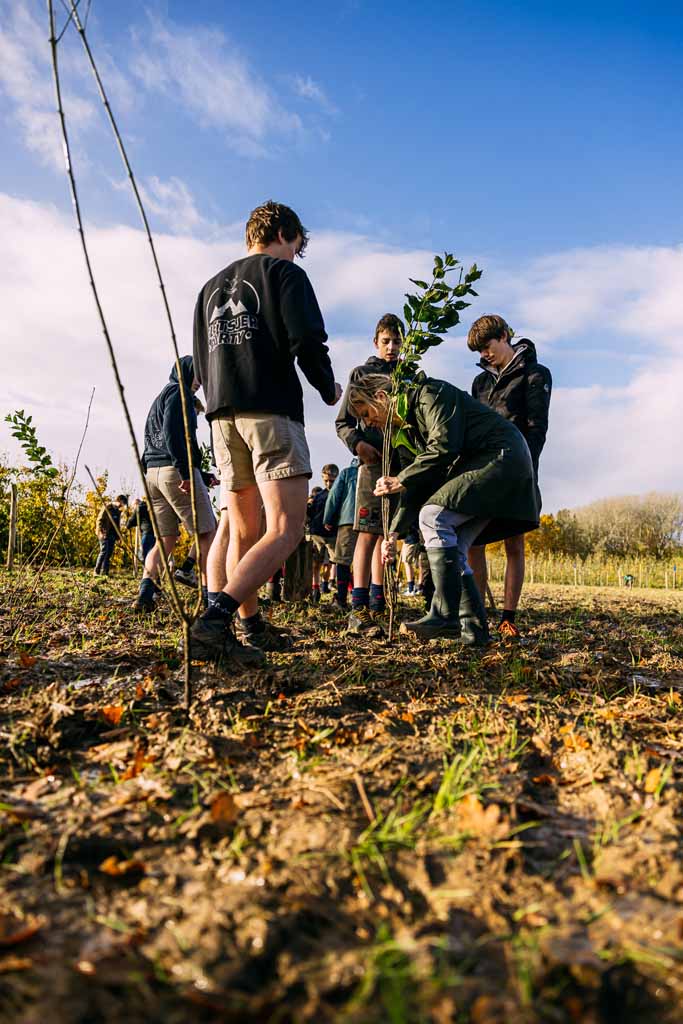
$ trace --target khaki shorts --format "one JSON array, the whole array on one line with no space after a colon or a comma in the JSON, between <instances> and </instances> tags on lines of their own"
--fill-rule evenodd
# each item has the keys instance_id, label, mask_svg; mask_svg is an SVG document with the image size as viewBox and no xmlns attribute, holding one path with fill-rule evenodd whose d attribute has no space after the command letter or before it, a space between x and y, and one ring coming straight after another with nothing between
<instances>
[{"instance_id":1,"label":"khaki shorts","mask_svg":"<svg viewBox=\"0 0 683 1024\"><path fill-rule=\"evenodd\" d=\"M404 542L402 548L402 556L404 563L413 566L418 565L421 545L417 543L412 544Z\"/></svg>"},{"instance_id":2,"label":"khaki shorts","mask_svg":"<svg viewBox=\"0 0 683 1024\"><path fill-rule=\"evenodd\" d=\"M194 531L192 519L191 496L180 489L181 477L177 469L170 467L150 467L145 474L159 528L162 537L171 536L178 534L178 526L181 521L188 533L192 536ZM207 488L199 472L195 468L194 473L198 528L200 534L212 532L217 527Z\"/></svg>"},{"instance_id":3,"label":"khaki shorts","mask_svg":"<svg viewBox=\"0 0 683 1024\"><path fill-rule=\"evenodd\" d=\"M327 564L334 561L335 548L335 544L333 540L327 540L320 536L315 535L311 537L313 548L313 561L315 565Z\"/></svg>"},{"instance_id":4,"label":"khaki shorts","mask_svg":"<svg viewBox=\"0 0 683 1024\"><path fill-rule=\"evenodd\" d=\"M338 528L334 552L334 556L333 560L335 564L347 566L351 566L356 545L357 533L351 525L343 525Z\"/></svg>"},{"instance_id":5,"label":"khaki shorts","mask_svg":"<svg viewBox=\"0 0 683 1024\"><path fill-rule=\"evenodd\" d=\"M361 464L358 469L356 491L354 529L359 532L379 535L383 534L382 517L382 498L374 495L374 491L382 471L380 463L374 463L369 465ZM390 500L390 517L398 506L398 495L391 495Z\"/></svg>"},{"instance_id":6,"label":"khaki shorts","mask_svg":"<svg viewBox=\"0 0 683 1024\"><path fill-rule=\"evenodd\" d=\"M243 490L253 484L300 476L311 477L310 456L303 425L285 416L266 413L252 412L216 417L211 422L214 456L221 479L221 508L227 507L227 493Z\"/></svg>"}]
</instances>

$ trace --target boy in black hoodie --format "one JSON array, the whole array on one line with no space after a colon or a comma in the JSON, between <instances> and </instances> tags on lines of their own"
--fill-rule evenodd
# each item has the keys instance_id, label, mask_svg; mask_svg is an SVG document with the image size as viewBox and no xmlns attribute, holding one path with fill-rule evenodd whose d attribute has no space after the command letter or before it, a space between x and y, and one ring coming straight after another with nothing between
<instances>
[{"instance_id":1,"label":"boy in black hoodie","mask_svg":"<svg viewBox=\"0 0 683 1024\"><path fill-rule=\"evenodd\" d=\"M270 201L252 211L246 226L247 255L222 270L202 288L195 309L194 348L196 372L206 396L206 414L212 426L213 449L221 476L221 514L219 529L209 560L209 609L192 626L193 647L203 658L230 660L238 666L262 664L265 651L287 645L287 638L263 620L258 611L257 592L297 547L303 534L311 466L304 429L303 394L294 361L327 405L335 405L341 396L329 358L322 315L306 273L294 262L307 245L307 233L296 213L287 206ZM246 645L238 640L232 627L233 614L239 610L238 629ZM262 508L265 512L266 531L261 535Z\"/></svg>"},{"instance_id":2,"label":"boy in black hoodie","mask_svg":"<svg viewBox=\"0 0 683 1024\"><path fill-rule=\"evenodd\" d=\"M182 385L179 381L175 364L171 371L168 383L152 403L145 425L143 462L147 484L163 545L167 555L173 551L178 539L178 525L181 521L191 537L194 533L190 488L190 466L184 428L181 393L184 387L191 442L191 460L194 479L202 579L205 585L206 560L215 532L216 525L207 487L218 482L211 474L201 473L201 455L196 439L197 419L192 397L199 385L195 378L192 355L180 358ZM139 594L132 610L139 612L152 612L159 590L157 582L162 563L160 552L156 543L146 557Z\"/></svg>"},{"instance_id":3,"label":"boy in black hoodie","mask_svg":"<svg viewBox=\"0 0 683 1024\"><path fill-rule=\"evenodd\" d=\"M381 472L383 436L381 431L364 425L351 411L348 400L349 388L365 375L381 373L390 374L395 367L404 331L404 324L395 314L389 313L381 317L377 324L373 340L377 355L370 356L366 362L352 370L335 424L338 437L360 461L358 476L355 527L357 534L352 570L353 574L352 609L348 626L350 632L380 631L371 613L384 611L383 572L381 557L382 526L381 519L381 500L373 494Z\"/></svg>"},{"instance_id":4,"label":"boy in black hoodie","mask_svg":"<svg viewBox=\"0 0 683 1024\"><path fill-rule=\"evenodd\" d=\"M468 349L480 353L482 372L473 381L472 396L515 424L527 441L537 482L539 459L546 439L552 384L551 371L537 362L535 345L525 337L512 345L512 332L504 319L497 315L485 315L474 322L468 334ZM519 636L515 618L524 579L525 559L524 534L505 539L506 562L503 615L498 628L502 635ZM487 580L486 545L470 548L469 559L481 595L484 600Z\"/></svg>"}]
</instances>

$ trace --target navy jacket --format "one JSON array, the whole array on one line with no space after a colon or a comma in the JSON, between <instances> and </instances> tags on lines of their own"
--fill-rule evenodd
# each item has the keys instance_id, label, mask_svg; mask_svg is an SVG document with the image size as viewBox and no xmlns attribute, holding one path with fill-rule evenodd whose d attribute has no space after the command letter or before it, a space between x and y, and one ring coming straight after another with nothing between
<instances>
[{"instance_id":1,"label":"navy jacket","mask_svg":"<svg viewBox=\"0 0 683 1024\"><path fill-rule=\"evenodd\" d=\"M352 525L355 517L355 499L359 459L354 459L351 465L342 469L327 496L324 511L324 525L331 525L335 530L344 525Z\"/></svg>"},{"instance_id":2,"label":"navy jacket","mask_svg":"<svg viewBox=\"0 0 683 1024\"><path fill-rule=\"evenodd\" d=\"M168 383L154 401L149 411L145 425L143 463L145 470L154 467L174 466L184 481L190 477L184 429L180 385L174 364ZM194 378L193 359L190 355L181 357L180 361L187 404L192 451L193 467L201 468L201 456L196 438L197 420L191 388Z\"/></svg>"},{"instance_id":3,"label":"navy jacket","mask_svg":"<svg viewBox=\"0 0 683 1024\"><path fill-rule=\"evenodd\" d=\"M310 504L309 521L309 528L311 536L319 536L327 538L333 537L337 530L330 531L325 531L324 526L324 514L329 493L324 487L319 493L314 496Z\"/></svg>"}]
</instances>

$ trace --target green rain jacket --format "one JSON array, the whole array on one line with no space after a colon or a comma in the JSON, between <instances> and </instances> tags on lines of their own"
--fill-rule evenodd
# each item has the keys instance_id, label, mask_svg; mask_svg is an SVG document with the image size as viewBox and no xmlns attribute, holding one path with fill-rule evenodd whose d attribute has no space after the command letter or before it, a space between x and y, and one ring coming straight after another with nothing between
<instances>
[{"instance_id":1,"label":"green rain jacket","mask_svg":"<svg viewBox=\"0 0 683 1024\"><path fill-rule=\"evenodd\" d=\"M436 504L460 513L492 520L475 542L482 544L527 532L539 526L539 499L529 448L522 434L513 424L451 384L420 374L408 395L407 413L402 432L408 444L399 448L404 469L397 475L406 490L401 492L399 507L392 520L390 530L403 537L416 522L420 509L426 504Z\"/></svg>"}]
</instances>

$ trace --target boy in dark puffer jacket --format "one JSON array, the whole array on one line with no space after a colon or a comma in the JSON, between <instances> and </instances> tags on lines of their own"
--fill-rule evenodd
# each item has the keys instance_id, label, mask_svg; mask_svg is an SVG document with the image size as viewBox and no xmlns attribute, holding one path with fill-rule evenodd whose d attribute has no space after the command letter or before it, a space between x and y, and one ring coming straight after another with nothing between
<instances>
[{"instance_id":1,"label":"boy in dark puffer jacket","mask_svg":"<svg viewBox=\"0 0 683 1024\"><path fill-rule=\"evenodd\" d=\"M516 426L527 440L537 481L540 455L545 443L548 426L548 416L552 387L552 376L547 368L538 363L534 343L524 337L512 345L513 333L504 319L497 315L486 315L475 321L468 334L468 349L480 353L482 372L473 380L472 393L474 398L493 409ZM503 613L499 628L501 634L509 636L520 635L514 620L524 580L525 562L524 535L517 535L505 539L506 563ZM487 576L485 545L470 548L469 559L481 596L485 599Z\"/></svg>"}]
</instances>

